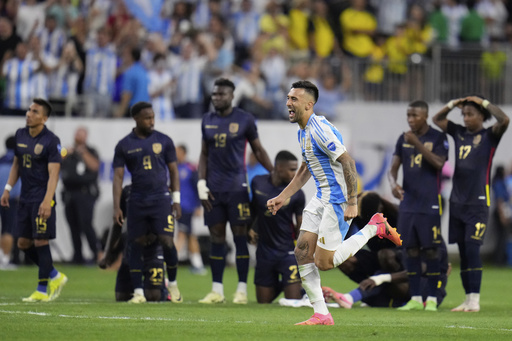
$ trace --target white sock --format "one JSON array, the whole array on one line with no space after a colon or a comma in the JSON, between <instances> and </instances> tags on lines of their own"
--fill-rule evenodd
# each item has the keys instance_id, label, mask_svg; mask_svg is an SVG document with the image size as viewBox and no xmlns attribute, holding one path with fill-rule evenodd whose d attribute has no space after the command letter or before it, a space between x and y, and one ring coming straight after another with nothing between
<instances>
[{"instance_id":1,"label":"white sock","mask_svg":"<svg viewBox=\"0 0 512 341\"><path fill-rule=\"evenodd\" d=\"M468 303L474 303L479 304L480 298L480 293L472 293L468 294L469 298Z\"/></svg>"},{"instance_id":2,"label":"white sock","mask_svg":"<svg viewBox=\"0 0 512 341\"><path fill-rule=\"evenodd\" d=\"M318 269L314 263L309 263L304 265L299 265L299 271L302 281L302 285L307 294L312 305L315 313L319 313L325 315L329 313L324 299L323 294L321 287L320 277Z\"/></svg>"},{"instance_id":3,"label":"white sock","mask_svg":"<svg viewBox=\"0 0 512 341\"><path fill-rule=\"evenodd\" d=\"M175 281L171 281L168 283L168 287L169 286L177 287L177 281L176 280Z\"/></svg>"},{"instance_id":4,"label":"white sock","mask_svg":"<svg viewBox=\"0 0 512 341\"><path fill-rule=\"evenodd\" d=\"M432 296L428 296L426 301L429 302L427 301L431 301L437 304L437 297Z\"/></svg>"},{"instance_id":5,"label":"white sock","mask_svg":"<svg viewBox=\"0 0 512 341\"><path fill-rule=\"evenodd\" d=\"M191 265L195 268L203 268L204 266L201 255L200 253L191 253L190 255L189 253L189 258Z\"/></svg>"},{"instance_id":6,"label":"white sock","mask_svg":"<svg viewBox=\"0 0 512 341\"><path fill-rule=\"evenodd\" d=\"M247 292L247 283L245 282L238 282L237 290L235 291L240 292L248 293Z\"/></svg>"},{"instance_id":7,"label":"white sock","mask_svg":"<svg viewBox=\"0 0 512 341\"><path fill-rule=\"evenodd\" d=\"M421 295L420 297L419 295L417 296L412 296L411 299L412 300L417 302L423 304L423 300Z\"/></svg>"},{"instance_id":8,"label":"white sock","mask_svg":"<svg viewBox=\"0 0 512 341\"><path fill-rule=\"evenodd\" d=\"M142 288L136 288L134 291L134 295L137 295L144 296L144 292Z\"/></svg>"},{"instance_id":9,"label":"white sock","mask_svg":"<svg viewBox=\"0 0 512 341\"><path fill-rule=\"evenodd\" d=\"M377 229L376 225L366 225L365 227L355 234L346 240L342 242L335 251L333 258L334 267L337 267L360 250L368 241L370 239L376 235Z\"/></svg>"},{"instance_id":10,"label":"white sock","mask_svg":"<svg viewBox=\"0 0 512 341\"><path fill-rule=\"evenodd\" d=\"M350 293L345 293L347 294L343 294L344 296L347 300L348 301L352 304L354 303L354 300Z\"/></svg>"},{"instance_id":11,"label":"white sock","mask_svg":"<svg viewBox=\"0 0 512 341\"><path fill-rule=\"evenodd\" d=\"M213 282L212 285L212 291L217 293L223 296L224 296L223 285L222 283L217 282Z\"/></svg>"}]
</instances>

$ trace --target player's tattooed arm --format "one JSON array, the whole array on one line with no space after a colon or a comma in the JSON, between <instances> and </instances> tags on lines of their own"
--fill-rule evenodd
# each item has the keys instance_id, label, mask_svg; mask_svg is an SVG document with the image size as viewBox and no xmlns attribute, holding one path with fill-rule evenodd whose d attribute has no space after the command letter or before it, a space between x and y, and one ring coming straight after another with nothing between
<instances>
[{"instance_id":1,"label":"player's tattooed arm","mask_svg":"<svg viewBox=\"0 0 512 341\"><path fill-rule=\"evenodd\" d=\"M309 245L306 239L301 241L299 241L297 245L296 258L298 262L300 262L304 260L308 257L309 251Z\"/></svg>"},{"instance_id":2,"label":"player's tattooed arm","mask_svg":"<svg viewBox=\"0 0 512 341\"><path fill-rule=\"evenodd\" d=\"M354 161L348 153L348 152L344 152L337 160L342 164L343 170L344 175L347 188L347 196L348 194L347 202L349 206L353 206L357 205L357 173Z\"/></svg>"}]
</instances>

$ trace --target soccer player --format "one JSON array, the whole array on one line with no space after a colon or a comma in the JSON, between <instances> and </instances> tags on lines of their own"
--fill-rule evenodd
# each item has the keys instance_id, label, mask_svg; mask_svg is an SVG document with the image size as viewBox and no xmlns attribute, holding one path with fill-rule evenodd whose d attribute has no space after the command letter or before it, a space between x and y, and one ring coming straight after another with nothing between
<instances>
[{"instance_id":1,"label":"soccer player","mask_svg":"<svg viewBox=\"0 0 512 341\"><path fill-rule=\"evenodd\" d=\"M333 325L334 321L326 306L321 289L319 270L328 270L338 266L362 247L375 235L392 240L396 245L401 245L400 237L394 228L389 225L381 213L377 213L361 231L344 241L350 222L357 214L357 175L354 162L344 146L340 132L322 116L316 116L313 108L318 98L318 88L312 83L304 80L293 83L288 95L286 104L288 108L290 122L299 124L298 138L301 148L303 161L293 180L277 197L271 199L266 203L269 209L274 215L313 175L317 189L317 195L311 199L304 211L302 224L295 251L303 286L314 309L314 316L298 325Z\"/></svg>"},{"instance_id":2,"label":"soccer player","mask_svg":"<svg viewBox=\"0 0 512 341\"><path fill-rule=\"evenodd\" d=\"M440 128L454 139L456 160L450 202L449 233L449 243L457 243L461 260L461 270L460 274L466 297L463 303L451 311L476 312L480 310L480 291L482 275L482 263L480 255L480 251L487 225L490 203L490 178L493 157L500 140L509 125L509 117L498 107L487 100L478 96L470 96L463 98L457 98L450 101L433 117L433 122ZM447 119L447 115L455 106L460 107L463 118L464 126L455 123ZM490 127L484 128L483 123L494 116L497 122Z\"/></svg>"},{"instance_id":3,"label":"soccer player","mask_svg":"<svg viewBox=\"0 0 512 341\"><path fill-rule=\"evenodd\" d=\"M298 271L298 266L293 252L302 221L302 211L305 205L305 195L301 189L291 197L289 202L273 217L267 209L267 200L278 195L293 178L298 168L297 158L291 153L287 151L280 151L276 156L273 171L269 174L255 176L251 184L251 190L253 194L251 207L255 221L250 231L250 235L257 238L256 266L254 280L256 287L256 295L258 303L270 303L283 291L286 299L300 299L302 295L302 288Z\"/></svg>"},{"instance_id":4,"label":"soccer player","mask_svg":"<svg viewBox=\"0 0 512 341\"><path fill-rule=\"evenodd\" d=\"M393 196L400 200L397 229L401 234L407 254L407 268L409 279L409 288L412 300L398 310L416 310L437 311L437 300L436 293L440 272L440 262L438 248L441 242L441 212L442 214L440 187L441 181L441 171L448 156L448 142L445 134L433 128L427 123L428 113L428 104L421 100L410 102L407 109L407 120L410 130L400 135L397 141L388 177ZM420 282L422 273L420 251L424 252L427 258L426 267L426 273L429 280L429 294L424 306L421 293ZM403 187L397 183L399 167L403 170Z\"/></svg>"},{"instance_id":5,"label":"soccer player","mask_svg":"<svg viewBox=\"0 0 512 341\"><path fill-rule=\"evenodd\" d=\"M145 102L138 102L131 107L131 114L137 124L132 132L117 143L113 162L114 172L113 187L114 209L114 222L122 226L124 218L120 205L125 165L132 176L132 189L127 209L127 220L128 242L131 242L131 250L129 259L130 273L134 290L133 296L129 303L141 303L146 302L142 285L143 247L147 242L146 235L150 232L156 235L163 248L164 258L166 263L169 282L169 290L172 302L179 303L183 302L176 280L178 259L173 240L175 223L175 219L179 219L181 215L180 198L180 187L175 147L172 139L154 129L154 114L151 103ZM168 171L171 180L170 187L172 191L172 203L167 183Z\"/></svg>"},{"instance_id":6,"label":"soccer player","mask_svg":"<svg viewBox=\"0 0 512 341\"><path fill-rule=\"evenodd\" d=\"M129 256L131 249L131 243L127 243L126 247L123 247L126 237L121 232L123 227L115 222L109 232L104 254L102 258L98 263L100 268L105 269L113 264L118 258L120 253L123 252L123 256L121 265L118 270L116 280L115 293L116 301L129 301L132 297L134 289L131 281L130 268L128 264ZM166 299L167 293L165 289L163 253L161 245L154 234L148 234L146 246L144 244L143 255L144 263L142 271L144 275L144 295L147 301L162 301ZM126 207L131 191L131 185L126 185L122 191L120 205L124 217L126 217Z\"/></svg>"},{"instance_id":7,"label":"soccer player","mask_svg":"<svg viewBox=\"0 0 512 341\"><path fill-rule=\"evenodd\" d=\"M211 97L214 111L205 114L202 121L202 144L198 170L198 195L205 210L204 214L205 224L209 227L211 244L210 262L212 273L212 291L198 302L209 304L225 302L223 286L223 274L225 266L225 254L226 224L229 220L233 234L236 251L236 262L239 282L233 302L239 304L247 304L247 280L249 265L249 253L247 243L247 229L251 219L250 204L244 164L245 150L248 141L257 159L268 171L272 171L273 167L264 148L261 144L253 116L249 113L232 106L234 85L229 79L220 78L215 81Z\"/></svg>"},{"instance_id":8,"label":"soccer player","mask_svg":"<svg viewBox=\"0 0 512 341\"><path fill-rule=\"evenodd\" d=\"M67 276L54 268L50 249L49 240L56 237L55 191L57 186L61 162L61 147L59 138L44 125L52 113L52 106L46 101L39 98L34 98L26 114L26 127L18 129L15 136L16 140L15 154L8 180L6 184L0 201L2 206L9 207L10 191L20 177L22 184L17 220L16 237L18 237L18 246L39 268L39 281L36 291L26 298L22 298L24 302L42 302L51 301L57 298L68 280Z\"/></svg>"}]
</instances>

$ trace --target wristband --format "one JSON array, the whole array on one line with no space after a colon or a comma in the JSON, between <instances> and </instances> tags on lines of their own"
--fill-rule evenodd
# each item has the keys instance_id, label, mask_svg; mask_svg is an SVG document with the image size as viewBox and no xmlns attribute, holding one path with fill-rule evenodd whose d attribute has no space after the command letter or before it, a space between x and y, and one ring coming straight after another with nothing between
<instances>
[{"instance_id":1,"label":"wristband","mask_svg":"<svg viewBox=\"0 0 512 341\"><path fill-rule=\"evenodd\" d=\"M181 195L179 191L175 191L173 192L172 193L172 198L173 204L180 204Z\"/></svg>"},{"instance_id":2,"label":"wristband","mask_svg":"<svg viewBox=\"0 0 512 341\"><path fill-rule=\"evenodd\" d=\"M487 109L487 108L490 103L491 102L487 100L483 100L482 103L482 107L486 109Z\"/></svg>"},{"instance_id":3,"label":"wristband","mask_svg":"<svg viewBox=\"0 0 512 341\"><path fill-rule=\"evenodd\" d=\"M199 179L197 185L198 195L200 200L208 200L208 194L209 190L206 184L206 180L204 179Z\"/></svg>"},{"instance_id":4,"label":"wristband","mask_svg":"<svg viewBox=\"0 0 512 341\"><path fill-rule=\"evenodd\" d=\"M5 190L9 192L12 190L12 186L8 184L6 184L4 188L4 190Z\"/></svg>"},{"instance_id":5,"label":"wristband","mask_svg":"<svg viewBox=\"0 0 512 341\"><path fill-rule=\"evenodd\" d=\"M454 105L454 100L450 100L446 105L450 110L453 109Z\"/></svg>"},{"instance_id":6,"label":"wristband","mask_svg":"<svg viewBox=\"0 0 512 341\"><path fill-rule=\"evenodd\" d=\"M391 274L379 274L381 275L370 276L369 279L373 280L376 284L376 286L380 286L383 283L387 282L391 282Z\"/></svg>"}]
</instances>

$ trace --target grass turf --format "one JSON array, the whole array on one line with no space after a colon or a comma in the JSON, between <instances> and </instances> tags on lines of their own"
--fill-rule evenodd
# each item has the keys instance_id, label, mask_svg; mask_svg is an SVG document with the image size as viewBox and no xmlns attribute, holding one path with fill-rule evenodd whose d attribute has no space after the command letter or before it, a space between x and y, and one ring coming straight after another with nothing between
<instances>
[{"instance_id":1,"label":"grass turf","mask_svg":"<svg viewBox=\"0 0 512 341\"><path fill-rule=\"evenodd\" d=\"M213 306L196 303L211 289L210 276L197 276L190 274L186 267L180 267L178 275L178 281L184 300L183 304L161 303L151 303L136 305L114 302L115 272L86 267L59 265L58 269L68 275L69 281L57 301L45 303L22 303L21 298L31 294L37 282L37 267L21 267L16 271L0 271L0 340L137 340L169 339L178 340L279 340L298 339L302 340L339 339L343 338L367 340L416 339L512 340L512 296L510 292L512 280L512 268L484 268L480 313L454 313L449 310L465 300L457 267L454 268L448 282L448 294L438 312L403 312L385 308L361 308L357 305L351 310L331 309L336 326L294 326L294 323L307 319L313 313L311 308L287 308L276 305L256 305L252 270L248 286L250 303L246 305L236 305L231 302L236 286L236 269L227 268L224 277L226 297L229 303ZM356 285L336 270L322 273L322 284L343 292L353 289Z\"/></svg>"}]
</instances>

